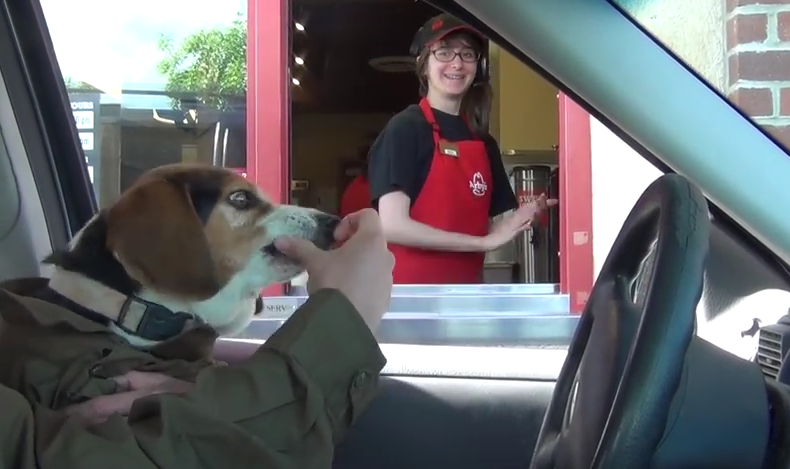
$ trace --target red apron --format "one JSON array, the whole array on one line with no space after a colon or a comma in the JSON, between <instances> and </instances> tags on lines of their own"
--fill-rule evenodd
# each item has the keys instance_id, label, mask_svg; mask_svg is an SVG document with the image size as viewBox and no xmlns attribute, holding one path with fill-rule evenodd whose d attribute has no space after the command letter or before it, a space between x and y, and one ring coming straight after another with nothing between
<instances>
[{"instance_id":1,"label":"red apron","mask_svg":"<svg viewBox=\"0 0 790 469\"><path fill-rule=\"evenodd\" d=\"M341 218L365 208L371 208L369 181L360 174L353 180L345 190L341 199L339 214Z\"/></svg>"},{"instance_id":2,"label":"red apron","mask_svg":"<svg viewBox=\"0 0 790 469\"><path fill-rule=\"evenodd\" d=\"M491 167L485 143L479 139L449 143L441 138L434 114L427 100L423 98L419 105L425 117L432 127L435 148L428 176L422 189L410 211L410 216L413 220L441 230L476 236L484 236L488 233L491 195ZM485 252L453 252L428 250L389 243L389 248L396 259L393 275L395 284L465 284L481 282Z\"/></svg>"}]
</instances>

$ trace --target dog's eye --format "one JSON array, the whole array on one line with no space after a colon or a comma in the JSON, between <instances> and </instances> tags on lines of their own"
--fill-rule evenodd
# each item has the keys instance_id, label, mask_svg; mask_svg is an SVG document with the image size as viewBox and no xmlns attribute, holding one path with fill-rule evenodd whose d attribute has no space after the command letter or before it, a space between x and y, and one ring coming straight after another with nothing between
<instances>
[{"instance_id":1,"label":"dog's eye","mask_svg":"<svg viewBox=\"0 0 790 469\"><path fill-rule=\"evenodd\" d=\"M254 201L254 197L249 191L245 190L240 190L232 193L228 196L228 203L233 207L240 210L248 209L253 205Z\"/></svg>"}]
</instances>

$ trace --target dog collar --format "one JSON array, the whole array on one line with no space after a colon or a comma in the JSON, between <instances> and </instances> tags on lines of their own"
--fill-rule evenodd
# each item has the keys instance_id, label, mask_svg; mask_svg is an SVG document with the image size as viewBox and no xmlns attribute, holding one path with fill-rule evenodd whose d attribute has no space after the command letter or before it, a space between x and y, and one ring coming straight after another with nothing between
<instances>
[{"instance_id":1,"label":"dog collar","mask_svg":"<svg viewBox=\"0 0 790 469\"><path fill-rule=\"evenodd\" d=\"M55 273L50 280L48 287L39 297L43 300L58 304L88 319L108 325L112 323L127 333L147 340L159 342L170 339L203 322L192 314L184 312L175 312L159 304L147 301L139 297L124 295L97 282L88 280L93 283L91 290L101 289L100 294L85 295L71 291L67 284L61 285L60 276Z\"/></svg>"},{"instance_id":2,"label":"dog collar","mask_svg":"<svg viewBox=\"0 0 790 469\"><path fill-rule=\"evenodd\" d=\"M177 336L200 320L192 314L184 312L175 312L161 305L132 296L128 296L121 307L117 319L113 322L120 328L126 332L148 340L157 341L163 341Z\"/></svg>"}]
</instances>

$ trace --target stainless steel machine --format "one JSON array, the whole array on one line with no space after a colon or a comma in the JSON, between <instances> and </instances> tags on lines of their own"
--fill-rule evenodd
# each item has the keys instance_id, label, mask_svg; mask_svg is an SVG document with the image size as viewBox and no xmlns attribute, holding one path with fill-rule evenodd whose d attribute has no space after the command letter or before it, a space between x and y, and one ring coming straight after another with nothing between
<instances>
[{"instance_id":1,"label":"stainless steel machine","mask_svg":"<svg viewBox=\"0 0 790 469\"><path fill-rule=\"evenodd\" d=\"M548 212L534 221L531 228L523 232L517 239L517 247L519 271L518 283L551 283L550 275L549 226ZM548 196L551 173L551 167L540 165L518 166L513 169L511 177L517 199L520 205L528 203L543 194Z\"/></svg>"}]
</instances>

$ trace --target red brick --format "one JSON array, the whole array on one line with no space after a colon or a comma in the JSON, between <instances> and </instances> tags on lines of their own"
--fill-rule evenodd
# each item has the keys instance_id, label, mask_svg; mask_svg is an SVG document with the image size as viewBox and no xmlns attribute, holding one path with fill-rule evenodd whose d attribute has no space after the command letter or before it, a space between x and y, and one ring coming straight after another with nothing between
<instances>
[{"instance_id":1,"label":"red brick","mask_svg":"<svg viewBox=\"0 0 790 469\"><path fill-rule=\"evenodd\" d=\"M730 95L730 99L744 112L751 117L765 117L773 115L773 94L770 88L740 88Z\"/></svg>"},{"instance_id":2,"label":"red brick","mask_svg":"<svg viewBox=\"0 0 790 469\"><path fill-rule=\"evenodd\" d=\"M765 81L785 81L790 80L790 59L790 51L768 51L766 52L741 52L730 56L728 69L729 73L729 81L731 85L740 80Z\"/></svg>"},{"instance_id":3,"label":"red brick","mask_svg":"<svg viewBox=\"0 0 790 469\"><path fill-rule=\"evenodd\" d=\"M768 15L764 14L751 14L743 15L739 14L727 21L727 49L730 50L739 44L758 43L764 42L767 38Z\"/></svg>"},{"instance_id":4,"label":"red brick","mask_svg":"<svg viewBox=\"0 0 790 469\"><path fill-rule=\"evenodd\" d=\"M731 11L740 6L759 4L768 5L775 5L788 4L787 0L727 0L726 2L727 12Z\"/></svg>"},{"instance_id":5,"label":"red brick","mask_svg":"<svg viewBox=\"0 0 790 469\"><path fill-rule=\"evenodd\" d=\"M780 108L779 111L779 116L790 116L790 88L783 88L780 90L779 103Z\"/></svg>"},{"instance_id":6,"label":"red brick","mask_svg":"<svg viewBox=\"0 0 790 469\"><path fill-rule=\"evenodd\" d=\"M790 12L779 12L777 15L777 30L778 36L780 41L790 41Z\"/></svg>"},{"instance_id":7,"label":"red brick","mask_svg":"<svg viewBox=\"0 0 790 469\"><path fill-rule=\"evenodd\" d=\"M790 126L782 126L762 125L761 127L774 137L785 149L790 149Z\"/></svg>"}]
</instances>

